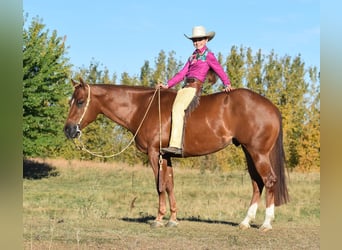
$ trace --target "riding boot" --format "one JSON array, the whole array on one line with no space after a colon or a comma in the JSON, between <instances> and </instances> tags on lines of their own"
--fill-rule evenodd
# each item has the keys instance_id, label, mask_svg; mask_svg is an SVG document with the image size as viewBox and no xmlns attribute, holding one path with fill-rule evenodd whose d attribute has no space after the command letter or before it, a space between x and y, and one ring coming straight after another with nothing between
<instances>
[{"instance_id":1,"label":"riding boot","mask_svg":"<svg viewBox=\"0 0 342 250\"><path fill-rule=\"evenodd\" d=\"M165 153L170 153L176 155L182 155L182 144L183 132L184 122L182 119L178 118L172 123L172 125L171 138L169 143L169 147L168 148L164 148L161 150Z\"/></svg>"}]
</instances>

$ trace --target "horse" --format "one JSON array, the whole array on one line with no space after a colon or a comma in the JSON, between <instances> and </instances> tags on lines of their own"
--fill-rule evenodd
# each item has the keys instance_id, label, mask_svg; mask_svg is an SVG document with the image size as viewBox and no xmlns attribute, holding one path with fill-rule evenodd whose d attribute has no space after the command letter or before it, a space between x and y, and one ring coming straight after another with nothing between
<instances>
[{"instance_id":1,"label":"horse","mask_svg":"<svg viewBox=\"0 0 342 250\"><path fill-rule=\"evenodd\" d=\"M280 111L269 99L246 88L236 88L229 92L219 92L201 96L198 106L186 117L183 140L183 157L193 157L207 155L218 151L231 144L242 147L246 159L247 169L251 179L253 189L252 196L246 216L238 226L242 229L250 228L250 223L255 217L263 189L266 188L266 205L265 220L259 229L264 232L272 229L271 222L274 218L274 208L288 202L289 198L286 181L285 166L285 155L283 145L282 120ZM79 82L71 79L74 91L69 102L69 113L64 126L64 132L67 138L74 139L80 136L81 130L96 119L98 115L102 114L116 123L124 127L135 135L134 140L137 149L146 154L153 171L159 200L158 212L155 220L151 223L150 227L172 227L178 225L176 200L174 192L174 177L171 159L175 156L161 153L161 147L168 146L171 128L171 115L172 107L176 94L176 90L170 89L162 89L158 90L150 87L117 85L113 84L89 84L80 79ZM163 223L163 219L167 211L166 206L167 197L169 202L170 216L167 223ZM154 94L160 90L158 97Z\"/></svg>"}]
</instances>

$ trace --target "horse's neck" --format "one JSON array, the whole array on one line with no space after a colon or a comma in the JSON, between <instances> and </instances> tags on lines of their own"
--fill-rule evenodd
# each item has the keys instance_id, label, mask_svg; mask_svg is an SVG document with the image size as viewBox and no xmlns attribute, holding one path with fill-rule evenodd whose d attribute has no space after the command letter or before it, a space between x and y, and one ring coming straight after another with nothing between
<instances>
[{"instance_id":1,"label":"horse's neck","mask_svg":"<svg viewBox=\"0 0 342 250\"><path fill-rule=\"evenodd\" d=\"M102 108L101 112L107 117L122 126L133 132L137 129L137 125L133 121L136 117L141 115L139 109L139 107L144 105L139 97L145 93L143 90L140 91L133 88L127 88L124 86L117 86L107 90L99 96L99 99L102 104Z\"/></svg>"}]
</instances>

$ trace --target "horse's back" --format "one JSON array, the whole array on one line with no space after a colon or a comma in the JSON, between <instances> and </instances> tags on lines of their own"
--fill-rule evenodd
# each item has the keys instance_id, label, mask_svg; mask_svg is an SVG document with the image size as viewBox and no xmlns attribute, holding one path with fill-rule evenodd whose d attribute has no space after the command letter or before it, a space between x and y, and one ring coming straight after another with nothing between
<instances>
[{"instance_id":1,"label":"horse's back","mask_svg":"<svg viewBox=\"0 0 342 250\"><path fill-rule=\"evenodd\" d=\"M248 89L243 88L239 88L228 93L222 92L201 96L200 103L198 107L190 115L190 117L196 117L203 120L204 118L213 122L220 121L227 121L227 119L237 119L241 122L247 122L251 120L257 119L269 116L269 118L279 116L279 110L269 99Z\"/></svg>"},{"instance_id":2,"label":"horse's back","mask_svg":"<svg viewBox=\"0 0 342 250\"><path fill-rule=\"evenodd\" d=\"M279 133L279 112L275 105L266 98L250 90L241 88L242 89L236 89L228 93L223 92L207 95L201 97L199 106L188 116L186 122L184 143L185 151L190 151L189 154L205 154L214 152L219 150L231 143L234 138L241 143L248 144L254 143L256 137L264 137L270 132ZM201 145L202 152L194 145Z\"/></svg>"}]
</instances>

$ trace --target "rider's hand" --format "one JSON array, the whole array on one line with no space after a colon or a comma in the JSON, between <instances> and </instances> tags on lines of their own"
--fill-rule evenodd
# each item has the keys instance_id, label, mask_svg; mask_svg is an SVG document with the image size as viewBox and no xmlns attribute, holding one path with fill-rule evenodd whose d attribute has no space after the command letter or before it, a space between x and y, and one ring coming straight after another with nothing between
<instances>
[{"instance_id":1,"label":"rider's hand","mask_svg":"<svg viewBox=\"0 0 342 250\"><path fill-rule=\"evenodd\" d=\"M168 85L164 85L163 83L158 83L156 86L156 88L159 88L168 89Z\"/></svg>"},{"instance_id":2,"label":"rider's hand","mask_svg":"<svg viewBox=\"0 0 342 250\"><path fill-rule=\"evenodd\" d=\"M229 92L234 89L230 86L232 85L227 85L224 90L224 91L228 93Z\"/></svg>"}]
</instances>

